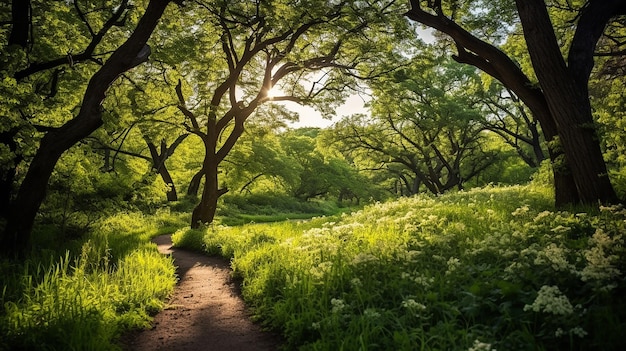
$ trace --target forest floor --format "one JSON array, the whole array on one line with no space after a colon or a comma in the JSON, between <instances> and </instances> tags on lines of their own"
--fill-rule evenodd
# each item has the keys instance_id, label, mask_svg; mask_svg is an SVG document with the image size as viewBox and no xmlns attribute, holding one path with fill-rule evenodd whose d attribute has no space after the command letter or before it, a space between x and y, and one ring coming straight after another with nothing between
<instances>
[{"instance_id":1,"label":"forest floor","mask_svg":"<svg viewBox=\"0 0 626 351\"><path fill-rule=\"evenodd\" d=\"M172 247L171 235L163 235L152 239L158 246L160 252L164 254L172 254L176 265L179 282L165 309L154 317L151 329L128 334L121 339L123 350L134 351L151 351L160 350L195 351L199 350L214 351L273 351L279 349L280 341L278 336L264 331L250 320L250 314L241 297L238 285L231 277L231 270L227 262L223 258L206 256L202 254Z\"/></svg>"}]
</instances>

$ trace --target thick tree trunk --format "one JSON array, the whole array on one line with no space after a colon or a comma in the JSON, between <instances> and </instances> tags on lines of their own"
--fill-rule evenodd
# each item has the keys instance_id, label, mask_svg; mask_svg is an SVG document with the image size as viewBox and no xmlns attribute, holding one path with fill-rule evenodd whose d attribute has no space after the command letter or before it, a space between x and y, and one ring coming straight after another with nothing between
<instances>
[{"instance_id":1,"label":"thick tree trunk","mask_svg":"<svg viewBox=\"0 0 626 351\"><path fill-rule=\"evenodd\" d=\"M575 79L570 73L561 54L553 28L543 0L516 0L517 5L531 59L536 74L547 101L551 114L557 126L559 138L568 164L571 169L580 202L587 204L612 203L618 200L610 181L594 126L589 98L583 89L579 88Z\"/></svg>"},{"instance_id":2,"label":"thick tree trunk","mask_svg":"<svg viewBox=\"0 0 626 351\"><path fill-rule=\"evenodd\" d=\"M98 72L93 75L89 82L80 111L77 116L60 127L47 133L42 139L39 147L31 163L11 209L7 224L0 240L0 251L7 255L18 256L24 254L28 247L35 217L44 198L48 181L58 160L65 151L90 134L103 124L102 117L101 104L109 87L121 73L125 72L147 60L150 50L146 43L170 0L152 0L134 32L127 41L116 50Z\"/></svg>"},{"instance_id":3,"label":"thick tree trunk","mask_svg":"<svg viewBox=\"0 0 626 351\"><path fill-rule=\"evenodd\" d=\"M30 14L31 6L29 0L12 0L11 10L12 18L11 17L12 26L8 42L9 45L18 45L24 48L26 48L28 44L31 24L31 12Z\"/></svg>"},{"instance_id":4,"label":"thick tree trunk","mask_svg":"<svg viewBox=\"0 0 626 351\"><path fill-rule=\"evenodd\" d=\"M210 224L214 220L217 208L218 199L228 191L227 189L220 189L218 181L218 164L215 160L215 157L211 157L205 160L204 173L204 187L200 202L194 209L192 213L191 228L197 228L204 224Z\"/></svg>"}]
</instances>

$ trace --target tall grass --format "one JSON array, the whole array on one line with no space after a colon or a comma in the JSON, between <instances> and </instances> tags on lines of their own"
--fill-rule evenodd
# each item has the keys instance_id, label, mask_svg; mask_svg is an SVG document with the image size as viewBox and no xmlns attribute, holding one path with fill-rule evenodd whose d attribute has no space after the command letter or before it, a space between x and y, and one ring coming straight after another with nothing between
<instances>
[{"instance_id":1,"label":"tall grass","mask_svg":"<svg viewBox=\"0 0 626 351\"><path fill-rule=\"evenodd\" d=\"M2 262L3 289L1 299L3 310L0 314L0 327L3 337L0 341L0 350L114 350L118 348L114 341L124 330L147 327L151 316L163 307L163 300L173 289L176 281L172 259L159 254L154 244L148 243L151 237L162 232L163 227L170 228L175 220L165 215L146 217L138 213L123 213L102 220L76 252L68 251L62 256L43 258L34 256L23 264Z\"/></svg>"},{"instance_id":2,"label":"tall grass","mask_svg":"<svg viewBox=\"0 0 626 351\"><path fill-rule=\"evenodd\" d=\"M234 272L243 279L243 297L253 305L258 318L269 327L283 332L289 349L318 350L617 350L622 347L622 332L626 327L624 234L626 230L626 211L619 207L604 208L600 211L553 211L549 190L527 186L476 189L438 197L424 195L370 206L358 212L334 218L318 218L311 221L248 225L239 227L212 227L202 231L180 231L175 234L175 243L185 243L231 258Z\"/></svg>"}]
</instances>

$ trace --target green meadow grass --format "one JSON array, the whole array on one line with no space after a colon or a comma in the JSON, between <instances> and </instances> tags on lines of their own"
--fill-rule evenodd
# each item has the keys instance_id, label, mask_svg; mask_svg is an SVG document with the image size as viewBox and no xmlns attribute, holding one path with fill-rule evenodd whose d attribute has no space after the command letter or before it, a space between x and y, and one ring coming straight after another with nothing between
<instances>
[{"instance_id":1,"label":"green meadow grass","mask_svg":"<svg viewBox=\"0 0 626 351\"><path fill-rule=\"evenodd\" d=\"M179 219L168 214L151 217L146 217L139 213L121 213L101 221L80 245L74 244L79 250L67 251L61 256L51 254L47 257L33 254L23 265L4 261L0 265L0 273L4 281L0 297L3 309L0 313L0 349L13 350L112 350L119 349L115 342L123 331L147 327L152 315L163 308L163 301L173 290L176 280L172 259L158 253L155 245L149 242L151 237L180 227Z\"/></svg>"},{"instance_id":2,"label":"green meadow grass","mask_svg":"<svg viewBox=\"0 0 626 351\"><path fill-rule=\"evenodd\" d=\"M532 186L478 188L437 197L425 195L372 205L350 215L270 224L250 224L237 227L213 226L199 230L179 230L174 236L174 243L230 258L235 275L241 278L244 298L253 306L258 319L268 327L283 332L287 349L314 350L617 350L623 346L622 334L626 327L626 296L624 243L626 211L620 207L603 208L594 212L581 210L557 211L553 209L550 191Z\"/></svg>"}]
</instances>

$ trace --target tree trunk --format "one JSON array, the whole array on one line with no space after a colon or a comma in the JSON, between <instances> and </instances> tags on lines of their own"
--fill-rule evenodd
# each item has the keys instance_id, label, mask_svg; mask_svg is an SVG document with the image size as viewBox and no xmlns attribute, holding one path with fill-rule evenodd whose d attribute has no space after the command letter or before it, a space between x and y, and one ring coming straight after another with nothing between
<instances>
[{"instance_id":1,"label":"tree trunk","mask_svg":"<svg viewBox=\"0 0 626 351\"><path fill-rule=\"evenodd\" d=\"M191 228L197 228L204 224L209 224L213 222L216 213L218 200L218 199L229 190L225 189L219 189L218 180L218 164L215 160L215 157L210 157L205 160L205 166L203 167L204 187L200 202L194 209L192 213L191 224Z\"/></svg>"},{"instance_id":2,"label":"tree trunk","mask_svg":"<svg viewBox=\"0 0 626 351\"><path fill-rule=\"evenodd\" d=\"M580 202L586 204L613 203L618 200L610 181L594 125L589 98L579 86L570 73L562 56L545 4L543 0L516 0L519 13L533 67L545 96L552 116L556 124L560 141L568 164L571 169Z\"/></svg>"},{"instance_id":3,"label":"tree trunk","mask_svg":"<svg viewBox=\"0 0 626 351\"><path fill-rule=\"evenodd\" d=\"M146 142L150 152L153 164L152 168L159 174L164 182L169 187L166 196L168 201L177 201L178 199L176 188L170 173L165 163L167 159L171 156L176 148L189 134L183 134L177 138L175 142L168 148L165 140L161 140L161 152L160 155L155 144L146 138Z\"/></svg>"},{"instance_id":4,"label":"tree trunk","mask_svg":"<svg viewBox=\"0 0 626 351\"><path fill-rule=\"evenodd\" d=\"M555 206L558 208L573 204L579 203L579 198L574 179L569 165L565 157L556 131L556 127L552 118L548 111L545 112L550 119L545 121L542 125L542 129L544 133L544 137L548 145L548 152L553 171L555 199Z\"/></svg>"},{"instance_id":5,"label":"tree trunk","mask_svg":"<svg viewBox=\"0 0 626 351\"><path fill-rule=\"evenodd\" d=\"M77 116L60 127L47 133L42 139L19 190L11 209L7 224L0 240L0 251L7 255L20 256L24 254L28 248L32 229L36 215L45 196L48 181L58 160L64 152L97 129L103 124L101 105L109 86L116 80L119 75L146 61L151 50L146 43L170 0L151 0L144 15L130 38L116 50L98 72L93 75L88 84L80 110Z\"/></svg>"},{"instance_id":6,"label":"tree trunk","mask_svg":"<svg viewBox=\"0 0 626 351\"><path fill-rule=\"evenodd\" d=\"M254 109L249 107L246 112L238 114L235 112L235 122L230 134L218 150L218 139L226 126L228 119L223 119L218 122L214 113L209 114L207 125L207 134L198 134L202 138L205 148L205 155L201 172L205 181L200 203L194 209L192 213L191 228L197 228L203 224L210 224L214 219L217 208L218 198L228 192L227 188L220 189L218 181L218 167L228 153L242 134L244 130L244 122Z\"/></svg>"},{"instance_id":7,"label":"tree trunk","mask_svg":"<svg viewBox=\"0 0 626 351\"><path fill-rule=\"evenodd\" d=\"M177 201L178 199L176 188L172 178L171 175L166 167L162 167L160 168L159 168L158 172L162 179L168 187L166 194L167 201Z\"/></svg>"},{"instance_id":8,"label":"tree trunk","mask_svg":"<svg viewBox=\"0 0 626 351\"><path fill-rule=\"evenodd\" d=\"M202 169L196 173L192 178L189 184L187 192L187 195L196 196L198 195L199 188L204 175L204 169Z\"/></svg>"},{"instance_id":9,"label":"tree trunk","mask_svg":"<svg viewBox=\"0 0 626 351\"><path fill-rule=\"evenodd\" d=\"M10 35L8 41L8 45L18 45L26 49L28 45L31 23L31 5L29 0L12 0L11 11L12 16L11 20L12 24Z\"/></svg>"}]
</instances>

